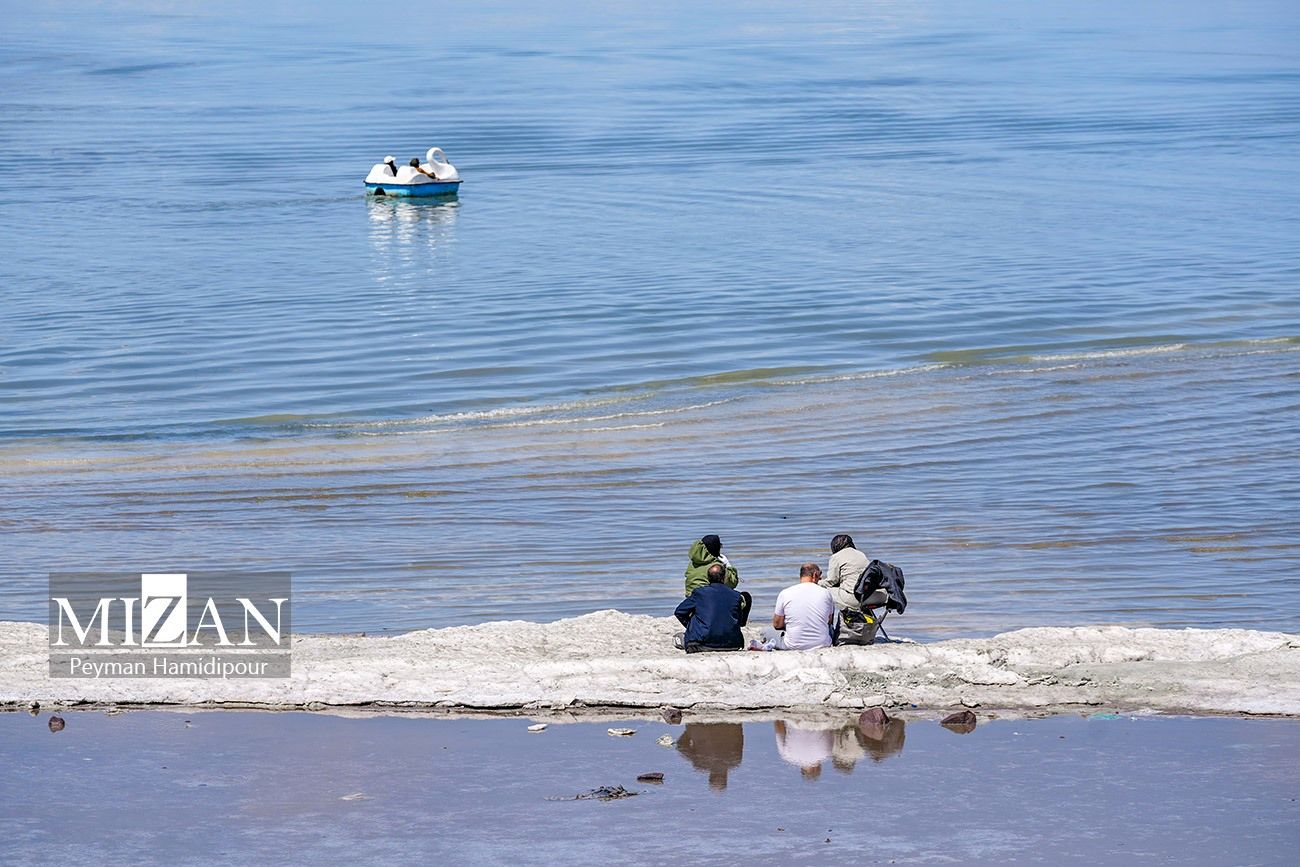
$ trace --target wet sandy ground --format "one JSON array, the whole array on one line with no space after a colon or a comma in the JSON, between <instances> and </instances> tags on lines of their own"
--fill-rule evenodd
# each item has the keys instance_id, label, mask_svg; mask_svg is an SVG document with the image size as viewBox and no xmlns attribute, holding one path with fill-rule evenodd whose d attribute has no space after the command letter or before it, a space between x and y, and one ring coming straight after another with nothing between
<instances>
[{"instance_id":1,"label":"wet sandy ground","mask_svg":"<svg viewBox=\"0 0 1300 867\"><path fill-rule=\"evenodd\" d=\"M349 718L305 713L144 711L118 714L64 712L65 730L51 733L48 714L0 713L0 863L347 863L433 858L454 863L569 864L676 863L934 863L1289 864L1300 839L1300 721L1223 718L1117 717L983 720L973 732L958 735L929 720L896 721L885 730L862 731L851 716L816 723L788 721L670 725L654 719L558 724L533 735L523 719ZM616 801L561 800L603 786L622 786L638 795ZM666 775L661 785L636 782L647 771ZM631 737L609 736L611 726L636 729Z\"/></svg>"}]
</instances>

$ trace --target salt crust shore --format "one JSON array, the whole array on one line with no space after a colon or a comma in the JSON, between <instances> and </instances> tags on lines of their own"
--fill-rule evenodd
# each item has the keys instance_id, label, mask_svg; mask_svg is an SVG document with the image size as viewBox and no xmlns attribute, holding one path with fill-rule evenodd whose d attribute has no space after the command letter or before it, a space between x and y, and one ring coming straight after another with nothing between
<instances>
[{"instance_id":1,"label":"salt crust shore","mask_svg":"<svg viewBox=\"0 0 1300 867\"><path fill-rule=\"evenodd\" d=\"M546 624L515 621L419 631L396 636L305 635L294 638L292 678L262 680L52 679L47 676L46 626L32 623L0 622L0 706L97 704L301 708L384 707L525 713L655 709L668 704L698 712L822 712L880 705L906 709L946 709L962 705L1009 713L1047 713L1086 709L1186 713L1300 716L1300 635L1234 629L1178 630L1108 626L1022 629L988 638L950 640L929 644L898 643L807 652L684 654L671 648L676 620L603 611Z\"/></svg>"}]
</instances>

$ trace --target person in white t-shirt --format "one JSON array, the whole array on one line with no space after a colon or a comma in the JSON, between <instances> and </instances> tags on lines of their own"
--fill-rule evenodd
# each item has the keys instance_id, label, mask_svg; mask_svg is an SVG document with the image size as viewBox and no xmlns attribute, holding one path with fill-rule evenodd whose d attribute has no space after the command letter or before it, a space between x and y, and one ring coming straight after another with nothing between
<instances>
[{"instance_id":1,"label":"person in white t-shirt","mask_svg":"<svg viewBox=\"0 0 1300 867\"><path fill-rule=\"evenodd\" d=\"M831 592L817 583L821 576L821 569L815 563L805 563L800 570L800 583L781 591L778 597L772 623L773 632L766 632L763 649L784 650L805 650L832 646L832 628L837 614Z\"/></svg>"}]
</instances>

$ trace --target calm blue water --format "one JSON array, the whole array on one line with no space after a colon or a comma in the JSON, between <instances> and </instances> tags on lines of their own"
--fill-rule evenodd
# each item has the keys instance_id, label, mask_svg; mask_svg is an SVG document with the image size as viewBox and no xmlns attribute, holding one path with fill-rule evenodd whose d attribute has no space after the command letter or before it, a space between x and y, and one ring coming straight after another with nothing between
<instances>
[{"instance_id":1,"label":"calm blue water","mask_svg":"<svg viewBox=\"0 0 1300 867\"><path fill-rule=\"evenodd\" d=\"M528 734L522 719L430 719L411 714L347 718L320 713L143 711L121 716L64 710L66 729L52 736L46 716L0 713L0 853L11 864L79 863L92 858L151 867L187 863L239 865L262 860L272 838L300 864L337 861L402 862L416 853L435 863L639 867L650 861L692 865L735 862L738 847L793 867L814 867L834 855L905 864L957 863L979 867L1008 864L1279 865L1291 864L1300 807L1294 799L1300 728L1294 720L1156 718L981 720L975 731L960 736L929 720L893 720L881 738L861 732L853 719L688 723L672 727L643 719L575 723L553 718L543 735ZM560 802L598 786L619 785L639 794L616 803ZM887 835L861 820L880 803L882 790L900 806ZM662 786L635 782L651 769L665 774ZM610 724L637 729L635 737L608 737ZM654 741L665 733L677 742L666 750ZM798 797L772 798L773 788ZM951 796L957 778L965 797Z\"/></svg>"},{"instance_id":2,"label":"calm blue water","mask_svg":"<svg viewBox=\"0 0 1300 867\"><path fill-rule=\"evenodd\" d=\"M659 4L641 9L507 2L373 10L339 4L0 3L0 617L41 617L44 574L54 569L289 568L297 577L300 628L382 630L514 616L541 619L611 606L654 613L674 602L689 541L718 531L761 605L839 530L907 570L915 589L910 634L922 636L1061 622L1219 623L1300 630L1295 583L1300 560L1300 13L1293 4L771 3ZM459 201L435 205L366 200L360 179L386 153L404 160L439 144L466 178Z\"/></svg>"}]
</instances>

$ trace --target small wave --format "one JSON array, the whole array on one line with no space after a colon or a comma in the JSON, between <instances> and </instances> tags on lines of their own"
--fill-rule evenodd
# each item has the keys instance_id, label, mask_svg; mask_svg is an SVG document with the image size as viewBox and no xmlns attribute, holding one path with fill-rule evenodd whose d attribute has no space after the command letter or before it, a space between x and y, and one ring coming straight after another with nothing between
<instances>
[{"instance_id":1,"label":"small wave","mask_svg":"<svg viewBox=\"0 0 1300 867\"><path fill-rule=\"evenodd\" d=\"M431 425L482 422L487 422L533 415L544 415L577 411L639 401L644 396L626 395L622 396L560 402L551 404L497 407L489 409L425 415L411 418L325 422L321 421L303 424L305 428L320 429L424 428Z\"/></svg>"},{"instance_id":2,"label":"small wave","mask_svg":"<svg viewBox=\"0 0 1300 867\"><path fill-rule=\"evenodd\" d=\"M1300 338L1287 336L1271 338L1256 338L1199 342L1180 340L1169 342L1149 342L1153 339L1129 338L1091 349L1043 351L1037 347L1009 346L937 351L929 353L924 357L938 364L956 367L1012 363L1029 364L1044 363L1053 365L1071 362L1112 360L1179 353L1212 353L1228 351L1236 355L1241 350L1262 351L1289 351L1292 347L1299 348Z\"/></svg>"},{"instance_id":3,"label":"small wave","mask_svg":"<svg viewBox=\"0 0 1300 867\"><path fill-rule=\"evenodd\" d=\"M602 395L582 399L423 415L410 418L362 419L286 414L276 414L224 420L220 424L294 428L321 432L330 431L368 436L388 436L449 432L470 427L501 429L590 424L656 417L705 410L741 399L756 387L780 389L859 382L920 375L972 367L987 367L1008 375L1030 375L1082 369L1098 363L1199 352L1211 356L1300 351L1300 338L1279 337L1198 343L1184 341L1057 352L1026 352L1024 347L992 347L931 353L926 363L871 370L832 372L816 365L749 369L612 386ZM716 393L706 401L689 401L688 396L704 390Z\"/></svg>"},{"instance_id":4,"label":"small wave","mask_svg":"<svg viewBox=\"0 0 1300 867\"><path fill-rule=\"evenodd\" d=\"M86 75L97 76L127 76L145 73L196 66L196 63L187 61L159 61L161 62L142 63L94 68L86 71Z\"/></svg>"},{"instance_id":5,"label":"small wave","mask_svg":"<svg viewBox=\"0 0 1300 867\"><path fill-rule=\"evenodd\" d=\"M1047 362L1101 360L1154 355L1184 351L1190 347L1185 343L1177 343L1140 348L1057 353L1027 356L1022 360L1032 362Z\"/></svg>"},{"instance_id":6,"label":"small wave","mask_svg":"<svg viewBox=\"0 0 1300 867\"><path fill-rule=\"evenodd\" d=\"M786 386L810 385L840 382L848 382L892 377L930 372L942 369L948 366L943 364L924 364L915 366L849 373L776 381L773 385Z\"/></svg>"},{"instance_id":7,"label":"small wave","mask_svg":"<svg viewBox=\"0 0 1300 867\"><path fill-rule=\"evenodd\" d=\"M254 427L266 426L271 427L300 425L309 426L309 421L321 417L313 414L276 413L253 416L217 419L214 424Z\"/></svg>"},{"instance_id":8,"label":"small wave","mask_svg":"<svg viewBox=\"0 0 1300 867\"><path fill-rule=\"evenodd\" d=\"M794 365L790 366L753 368L693 375L676 378L650 380L611 387L617 391L652 391L691 388L701 388L734 385L762 384L766 383L775 384L783 382L782 378L803 373L827 372L827 367L819 365Z\"/></svg>"},{"instance_id":9,"label":"small wave","mask_svg":"<svg viewBox=\"0 0 1300 867\"><path fill-rule=\"evenodd\" d=\"M1050 363L1107 360L1180 353L1228 354L1237 355L1265 352L1290 351L1300 348L1300 339L1289 337L1250 339L1196 343L1182 342L1141 347L1090 351L1053 353L1028 356L1025 361Z\"/></svg>"},{"instance_id":10,"label":"small wave","mask_svg":"<svg viewBox=\"0 0 1300 867\"><path fill-rule=\"evenodd\" d=\"M361 423L362 428L400 426L400 430L387 429L382 431L366 430L358 431L359 435L375 436L448 432L459 429L455 421L487 422L484 427L499 430L554 425L581 425L599 422L677 414L708 409L734 401L739 398L722 399L665 408L639 410L598 415L560 415L519 420L501 421L497 419L515 417L515 415L486 418L481 414L466 414L468 418L440 417L434 423L439 426L429 427L410 422L395 422ZM535 408L535 413L561 413L566 405L558 404L553 406ZM625 429L633 427L662 427L664 422L640 425L621 425L616 429ZM586 428L590 430L612 430L616 427L601 428ZM584 408L590 408L591 404L578 404Z\"/></svg>"},{"instance_id":11,"label":"small wave","mask_svg":"<svg viewBox=\"0 0 1300 867\"><path fill-rule=\"evenodd\" d=\"M595 416L548 418L500 424L493 426L507 428L537 426L535 425L584 424L595 422L675 414L707 409L727 403L735 399L722 399L668 408L617 413Z\"/></svg>"},{"instance_id":12,"label":"small wave","mask_svg":"<svg viewBox=\"0 0 1300 867\"><path fill-rule=\"evenodd\" d=\"M1159 354L1184 350L1190 345L1185 342L1143 343L1135 345L1136 341L1124 340L1118 347L1075 350L1043 351L1041 347L1019 345L935 351L925 354L927 359L940 364L957 367L1011 363L1053 363L1065 361L1093 360Z\"/></svg>"},{"instance_id":13,"label":"small wave","mask_svg":"<svg viewBox=\"0 0 1300 867\"><path fill-rule=\"evenodd\" d=\"M636 430L661 428L666 426L666 422L656 422L652 423L588 427L582 429L587 432L602 432Z\"/></svg>"},{"instance_id":14,"label":"small wave","mask_svg":"<svg viewBox=\"0 0 1300 867\"><path fill-rule=\"evenodd\" d=\"M1008 369L1007 373L1026 374L1033 374L1048 373L1066 370L1079 370L1085 366L1079 363L1071 363L1069 364L1050 364L1043 366L1015 368Z\"/></svg>"}]
</instances>

